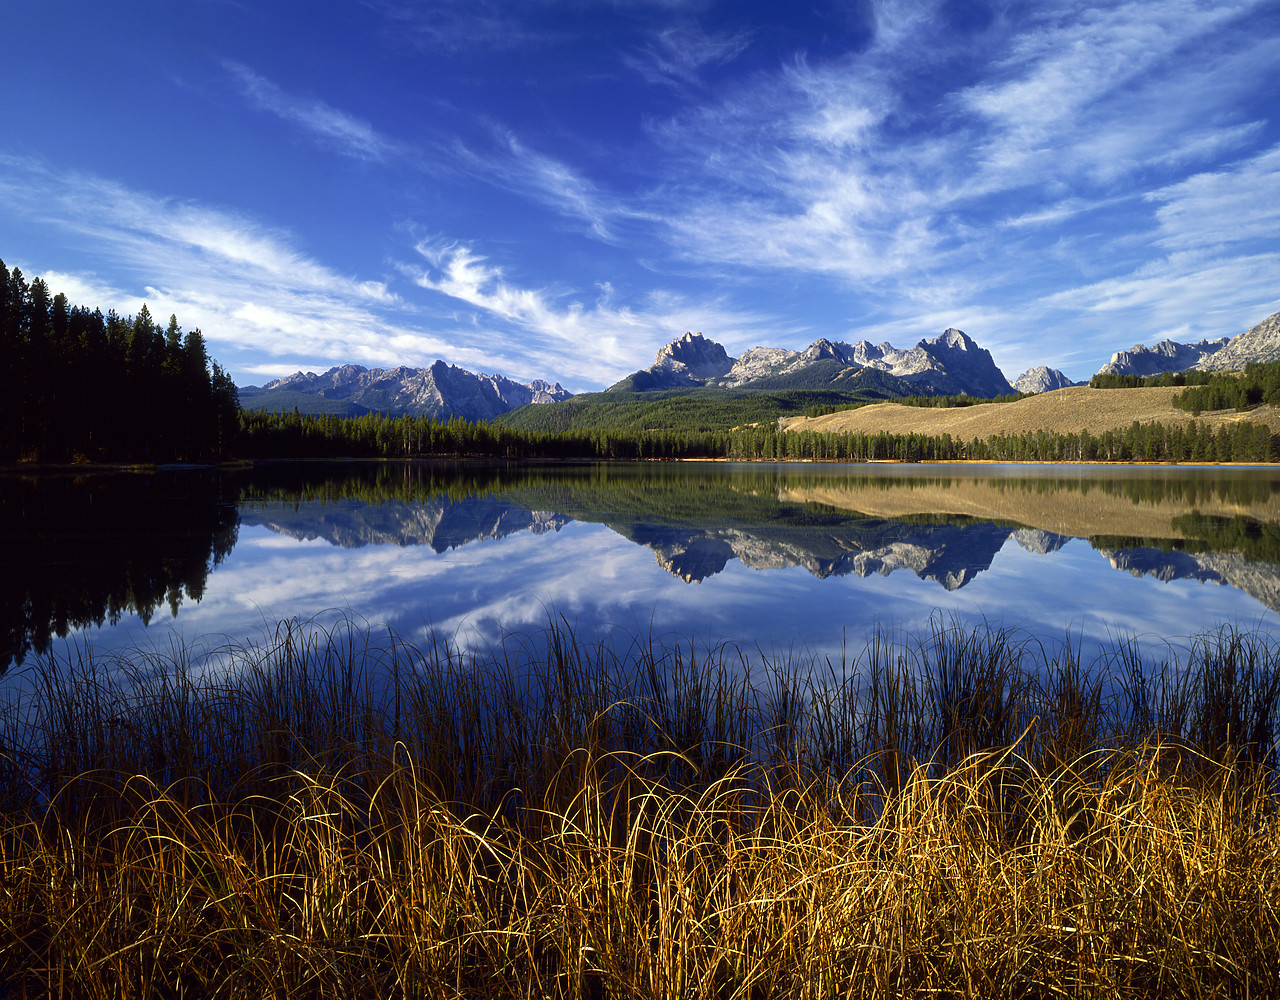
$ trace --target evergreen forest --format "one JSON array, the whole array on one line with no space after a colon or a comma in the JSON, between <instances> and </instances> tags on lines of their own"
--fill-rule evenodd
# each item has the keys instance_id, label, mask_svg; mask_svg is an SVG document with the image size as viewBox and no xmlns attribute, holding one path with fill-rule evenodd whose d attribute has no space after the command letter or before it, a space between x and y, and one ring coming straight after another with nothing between
<instances>
[{"instance_id":1,"label":"evergreen forest","mask_svg":"<svg viewBox=\"0 0 1280 1000\"><path fill-rule=\"evenodd\" d=\"M183 331L174 315L164 328L155 321L145 305L131 318L72 303L64 293L53 294L40 276L28 282L19 268L8 269L0 260L0 456L0 462L17 460L49 462L92 461L162 462L219 458L232 453L238 426L238 394L234 384L222 368L209 358L201 330Z\"/></svg>"}]
</instances>

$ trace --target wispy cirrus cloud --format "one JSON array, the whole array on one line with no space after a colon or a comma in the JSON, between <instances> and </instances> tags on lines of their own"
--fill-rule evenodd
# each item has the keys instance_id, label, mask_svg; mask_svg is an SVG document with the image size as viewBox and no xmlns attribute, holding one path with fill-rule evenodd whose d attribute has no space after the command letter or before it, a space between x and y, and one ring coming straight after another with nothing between
<instances>
[{"instance_id":1,"label":"wispy cirrus cloud","mask_svg":"<svg viewBox=\"0 0 1280 1000\"><path fill-rule=\"evenodd\" d=\"M522 287L509 280L503 270L467 244L449 239L421 240L415 249L426 266L406 269L420 287L441 294L476 311L478 324L497 321L512 326L523 352L554 361L556 368L572 377L607 384L649 363L659 347L688 330L710 330L732 352L758 343L763 333L776 336L790 333L774 316L731 307L718 299L700 300L667 290L651 290L635 305L618 305L612 285L599 284L593 302L563 291Z\"/></svg>"},{"instance_id":2,"label":"wispy cirrus cloud","mask_svg":"<svg viewBox=\"0 0 1280 1000\"><path fill-rule=\"evenodd\" d=\"M975 156L970 162L969 191L1021 188L1047 183L1113 183L1149 165L1214 153L1216 146L1243 138L1231 113L1235 97L1252 89L1249 80L1261 60L1274 63L1276 54L1264 52L1256 39L1241 38L1224 51L1216 37L1243 13L1258 6L1257 0L1205 5L1178 0L1161 4L1123 3L1087 10L1047 3L1015 31L987 68L983 80L952 95L957 107L971 114Z\"/></svg>"},{"instance_id":3,"label":"wispy cirrus cloud","mask_svg":"<svg viewBox=\"0 0 1280 1000\"><path fill-rule=\"evenodd\" d=\"M140 191L91 175L54 171L35 161L0 158L0 202L26 222L65 232L90 253L107 252L120 270L112 282L64 268L55 273L54 291L64 290L79 303L133 313L144 300L155 315L176 314L185 328L201 327L213 353L241 383L353 361L372 366L427 365L436 359L520 379L557 378L579 391L607 384L650 362L658 347L689 329L707 329L729 346L760 342L763 330L779 330L773 317L727 306L720 298L696 299L660 288L641 293L637 305L621 304L612 285L602 281L588 296L560 289L522 287L470 246L443 238L417 244L418 263L375 280L344 275L299 250L289 233L265 227L239 213ZM395 275L409 275L419 292L412 297L391 287ZM137 286L117 276L136 274Z\"/></svg>"},{"instance_id":4,"label":"wispy cirrus cloud","mask_svg":"<svg viewBox=\"0 0 1280 1000\"><path fill-rule=\"evenodd\" d=\"M412 308L381 279L362 279L340 274L299 250L288 233L266 227L239 213L139 191L96 176L51 170L39 162L9 157L0 160L0 199L16 218L70 235L77 246L95 255L106 254L117 264L117 276L112 282L62 269L63 283L79 293L93 296L80 304L133 312L144 298L155 315L176 314L184 327L201 326L215 355L236 374L239 354L266 352L290 369L352 359L367 364L397 364L409 361L427 362L450 351L448 340L404 323ZM128 285L127 274L137 275L138 285Z\"/></svg>"},{"instance_id":5,"label":"wispy cirrus cloud","mask_svg":"<svg viewBox=\"0 0 1280 1000\"><path fill-rule=\"evenodd\" d=\"M1259 155L1214 171L1206 171L1148 193L1146 199L1160 206L1156 211L1160 245L1173 250L1219 246L1273 237L1280 232L1280 146L1275 146Z\"/></svg>"},{"instance_id":6,"label":"wispy cirrus cloud","mask_svg":"<svg viewBox=\"0 0 1280 1000\"><path fill-rule=\"evenodd\" d=\"M546 31L531 26L509 6L487 0L442 0L429 4L391 0L360 0L364 5L378 12L396 37L419 47L456 52L479 48L506 50L545 39Z\"/></svg>"},{"instance_id":7,"label":"wispy cirrus cloud","mask_svg":"<svg viewBox=\"0 0 1280 1000\"><path fill-rule=\"evenodd\" d=\"M634 52L624 55L624 62L640 74L649 83L682 87L700 82L704 68L719 66L733 61L749 46L751 38L749 31L709 32L692 21L660 28Z\"/></svg>"},{"instance_id":8,"label":"wispy cirrus cloud","mask_svg":"<svg viewBox=\"0 0 1280 1000\"><path fill-rule=\"evenodd\" d=\"M1113 331L1117 326L1136 331L1131 341L1188 340L1237 334L1280 308L1280 289L1275 278L1280 272L1280 254L1272 250L1274 234L1280 230L1280 146L1274 146L1255 155L1145 193L1141 199L1155 207L1154 227L1142 240L1163 252L1097 280L1063 288L1025 306L1027 317L1067 317L1079 347L1092 342L1102 349L1117 350Z\"/></svg>"},{"instance_id":9,"label":"wispy cirrus cloud","mask_svg":"<svg viewBox=\"0 0 1280 1000\"><path fill-rule=\"evenodd\" d=\"M483 151L458 143L451 151L472 177L481 177L495 186L538 202L577 224L584 224L589 235L606 243L617 243L616 225L633 213L620 200L605 191L566 162L532 148L511 129L498 129L493 132L494 146Z\"/></svg>"},{"instance_id":10,"label":"wispy cirrus cloud","mask_svg":"<svg viewBox=\"0 0 1280 1000\"><path fill-rule=\"evenodd\" d=\"M300 97L288 93L271 81L239 62L224 59L223 65L240 91L257 109L271 113L299 128L312 139L340 154L360 161L385 162L401 151L399 144L382 135L369 123L317 99Z\"/></svg>"}]
</instances>

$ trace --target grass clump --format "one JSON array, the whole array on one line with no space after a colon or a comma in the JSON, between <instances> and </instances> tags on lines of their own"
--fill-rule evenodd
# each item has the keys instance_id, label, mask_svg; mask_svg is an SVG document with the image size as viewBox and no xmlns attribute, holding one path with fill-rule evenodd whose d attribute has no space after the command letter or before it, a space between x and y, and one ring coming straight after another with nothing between
<instances>
[{"instance_id":1,"label":"grass clump","mask_svg":"<svg viewBox=\"0 0 1280 1000\"><path fill-rule=\"evenodd\" d=\"M172 997L1189 997L1274 995L1280 987L1280 839L1277 835L1276 715L1280 659L1261 636L1229 629L1196 639L1185 662L1150 663L1128 642L1083 665L1078 647L1049 648L1004 629L947 627L939 621L920 638L877 633L850 662L754 655L731 645L701 650L637 640L626 651L579 642L563 623L508 643L481 661L444 645L422 650L349 621L329 627L287 621L261 644L108 663L41 660L33 697L9 705L0 758L0 968L8 995Z\"/></svg>"}]
</instances>

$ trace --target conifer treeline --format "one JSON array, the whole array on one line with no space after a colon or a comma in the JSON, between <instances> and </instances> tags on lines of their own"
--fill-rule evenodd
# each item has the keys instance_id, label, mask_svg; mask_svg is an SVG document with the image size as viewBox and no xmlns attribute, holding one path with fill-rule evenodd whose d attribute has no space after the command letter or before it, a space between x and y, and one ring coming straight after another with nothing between
<instances>
[{"instance_id":1,"label":"conifer treeline","mask_svg":"<svg viewBox=\"0 0 1280 1000\"><path fill-rule=\"evenodd\" d=\"M52 296L46 282L37 276L28 284L20 269L9 269L0 261L0 438L0 459L165 461L215 458L230 451L237 428L238 394L232 381L216 362L210 362L201 331L183 332L174 316L165 329L156 324L144 303L137 315L127 318L70 303L63 292Z\"/></svg>"},{"instance_id":2,"label":"conifer treeline","mask_svg":"<svg viewBox=\"0 0 1280 1000\"><path fill-rule=\"evenodd\" d=\"M1131 462L1136 461L1207 462L1269 462L1277 455L1277 442L1267 426L1244 423L1213 428L1209 423L1192 421L1186 425L1138 424L1114 432L1058 434L1041 430L965 441L951 435L784 432L762 427L709 432L652 431L628 434L615 431L588 431L557 434L518 430L499 423L473 423L457 417L442 423L426 417L369 415L351 418L306 415L293 413L242 412L239 448L243 457L359 457L408 458L436 456L517 459L531 458L636 459L717 458L749 460L806 459L841 461L950 461L954 460Z\"/></svg>"}]
</instances>

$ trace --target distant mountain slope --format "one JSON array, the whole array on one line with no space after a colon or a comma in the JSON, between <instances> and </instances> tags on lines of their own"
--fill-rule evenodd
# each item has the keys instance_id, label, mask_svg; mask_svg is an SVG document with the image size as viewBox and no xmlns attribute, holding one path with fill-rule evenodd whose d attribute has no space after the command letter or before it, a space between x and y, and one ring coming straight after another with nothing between
<instances>
[{"instance_id":1,"label":"distant mountain slope","mask_svg":"<svg viewBox=\"0 0 1280 1000\"><path fill-rule=\"evenodd\" d=\"M950 329L930 340L921 340L909 349L898 349L887 343L873 345L864 340L854 344L819 339L803 351L765 347L749 349L736 359L729 357L721 345L692 332L662 348L651 367L635 373L611 387L609 391L646 392L679 388L765 390L834 388L842 381L849 386L856 372L875 373L873 384L896 395L937 394L991 397L1010 393L1013 388L987 352L960 330Z\"/></svg>"},{"instance_id":2,"label":"distant mountain slope","mask_svg":"<svg viewBox=\"0 0 1280 1000\"><path fill-rule=\"evenodd\" d=\"M1195 344L1180 344L1167 339L1149 348L1142 344L1135 345L1126 351L1120 351L1113 354L1111 361L1099 369L1099 374L1118 374L1145 377L1171 372L1180 372L1197 366L1202 362L1222 349L1228 342L1229 338L1223 337L1213 340L1202 340Z\"/></svg>"},{"instance_id":3,"label":"distant mountain slope","mask_svg":"<svg viewBox=\"0 0 1280 1000\"><path fill-rule=\"evenodd\" d=\"M1280 313L1275 313L1245 332L1231 339L1217 352L1201 360L1194 367L1200 370L1216 370L1241 371L1249 362L1270 362L1280 360Z\"/></svg>"},{"instance_id":4,"label":"distant mountain slope","mask_svg":"<svg viewBox=\"0 0 1280 1000\"><path fill-rule=\"evenodd\" d=\"M297 410L307 413L335 413L348 416L371 412L416 416L423 415L444 421L456 415L469 420L489 419L525 405L558 401L571 397L560 385L537 380L525 385L498 375L476 374L438 360L428 368L367 369L358 365L337 366L322 374L300 372L259 387L241 387L238 394L244 409Z\"/></svg>"}]
</instances>

